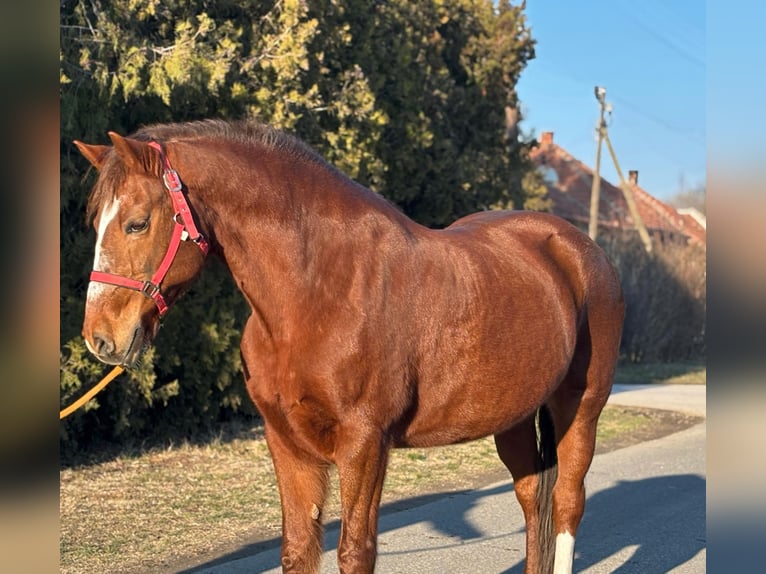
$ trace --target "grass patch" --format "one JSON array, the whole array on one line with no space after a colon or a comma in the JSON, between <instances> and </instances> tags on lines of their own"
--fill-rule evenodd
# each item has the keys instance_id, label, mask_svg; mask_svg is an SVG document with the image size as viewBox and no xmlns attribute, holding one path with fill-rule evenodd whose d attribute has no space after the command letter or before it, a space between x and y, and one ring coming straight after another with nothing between
<instances>
[{"instance_id":1,"label":"grass patch","mask_svg":"<svg viewBox=\"0 0 766 574\"><path fill-rule=\"evenodd\" d=\"M610 406L603 411L599 420L597 442L610 445L614 440L621 440L625 437L634 435L645 430L656 418L656 412L651 409L641 409L630 407Z\"/></svg>"},{"instance_id":2,"label":"grass patch","mask_svg":"<svg viewBox=\"0 0 766 574\"><path fill-rule=\"evenodd\" d=\"M60 470L60 572L68 574L97 572L126 573L179 571L178 564L188 565L248 542L278 538L282 532L278 493L272 465L265 442L258 429L244 429L232 428L206 445L180 445L124 455L105 462ZM476 487L507 477L507 472L495 453L493 438L447 447L392 451L383 497L384 504L428 493ZM678 419L668 426L667 417L677 414L661 411L608 406L601 417L598 436L598 451L607 450L656 436L667 425L664 435L678 429ZM333 476L325 517L329 520L337 519L339 512L337 476Z\"/></svg>"},{"instance_id":3,"label":"grass patch","mask_svg":"<svg viewBox=\"0 0 766 574\"><path fill-rule=\"evenodd\" d=\"M673 384L706 384L706 367L704 363L696 362L672 362L670 363L630 363L620 364L617 369L614 382L620 384L645 384L650 383Z\"/></svg>"}]
</instances>

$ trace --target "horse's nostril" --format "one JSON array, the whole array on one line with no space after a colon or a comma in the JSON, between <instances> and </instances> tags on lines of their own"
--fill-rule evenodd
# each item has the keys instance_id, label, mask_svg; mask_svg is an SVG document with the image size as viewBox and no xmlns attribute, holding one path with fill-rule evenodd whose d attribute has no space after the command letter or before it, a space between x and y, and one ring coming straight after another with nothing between
<instances>
[{"instance_id":1,"label":"horse's nostril","mask_svg":"<svg viewBox=\"0 0 766 574\"><path fill-rule=\"evenodd\" d=\"M94 333L93 338L94 345L96 353L101 356L109 355L113 353L115 348L114 341L107 336L99 333Z\"/></svg>"}]
</instances>

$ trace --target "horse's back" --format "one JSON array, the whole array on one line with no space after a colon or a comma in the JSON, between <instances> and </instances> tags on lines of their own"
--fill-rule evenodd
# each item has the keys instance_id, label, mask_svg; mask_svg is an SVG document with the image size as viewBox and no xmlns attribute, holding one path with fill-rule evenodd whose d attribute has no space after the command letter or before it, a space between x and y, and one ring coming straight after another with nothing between
<instances>
[{"instance_id":1,"label":"horse's back","mask_svg":"<svg viewBox=\"0 0 766 574\"><path fill-rule=\"evenodd\" d=\"M524 211L486 211L472 214L458 220L445 230L448 234L459 236L465 232L472 237L472 241L494 249L509 250L518 257L532 254L540 257L559 268L565 277L579 305L583 303L585 298L602 296L617 301L623 299L616 271L603 250L582 231L564 219L548 213Z\"/></svg>"}]
</instances>

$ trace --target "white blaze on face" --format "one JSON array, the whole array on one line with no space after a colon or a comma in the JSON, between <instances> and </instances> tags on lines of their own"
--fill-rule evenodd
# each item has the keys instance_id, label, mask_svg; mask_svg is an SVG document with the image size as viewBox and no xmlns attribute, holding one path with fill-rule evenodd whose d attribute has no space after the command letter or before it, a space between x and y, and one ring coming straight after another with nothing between
<instances>
[{"instance_id":1,"label":"white blaze on face","mask_svg":"<svg viewBox=\"0 0 766 574\"><path fill-rule=\"evenodd\" d=\"M108 271L110 262L108 255L104 253L103 246L103 242L106 231L109 225L115 218L119 210L119 200L115 199L104 205L100 215L95 251L93 270L102 271ZM87 302L94 302L106 286L105 284L98 282L90 281L87 293Z\"/></svg>"},{"instance_id":2,"label":"white blaze on face","mask_svg":"<svg viewBox=\"0 0 766 574\"><path fill-rule=\"evenodd\" d=\"M575 539L568 531L557 534L556 539L554 565L554 574L572 574L572 570L574 554L574 547Z\"/></svg>"}]
</instances>

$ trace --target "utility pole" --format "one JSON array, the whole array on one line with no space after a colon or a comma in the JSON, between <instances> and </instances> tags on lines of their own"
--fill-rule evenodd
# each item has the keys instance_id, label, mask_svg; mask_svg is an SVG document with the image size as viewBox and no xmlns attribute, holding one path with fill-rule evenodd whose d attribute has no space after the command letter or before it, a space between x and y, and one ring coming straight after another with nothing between
<instances>
[{"instance_id":1,"label":"utility pole","mask_svg":"<svg viewBox=\"0 0 766 574\"><path fill-rule=\"evenodd\" d=\"M592 184L589 220L589 228L588 233L591 239L595 241L597 237L599 207L600 185L600 167L602 143L606 130L606 124L604 116L606 104L605 101L605 89L597 86L595 89L595 94L600 106L600 120L597 128L598 138L595 168Z\"/></svg>"},{"instance_id":2,"label":"utility pole","mask_svg":"<svg viewBox=\"0 0 766 574\"><path fill-rule=\"evenodd\" d=\"M652 242L635 202L632 190L625 180L609 137L606 122L604 116L605 112L611 112L611 104L607 104L605 98L607 90L603 87L595 86L595 94L600 106L600 118L598 126L598 144L595 170L592 184L589 223L589 236L594 240L596 239L598 223L600 183L600 162L602 141L606 142L609 151L620 181L620 186L637 230L647 252L652 253Z\"/></svg>"}]
</instances>

